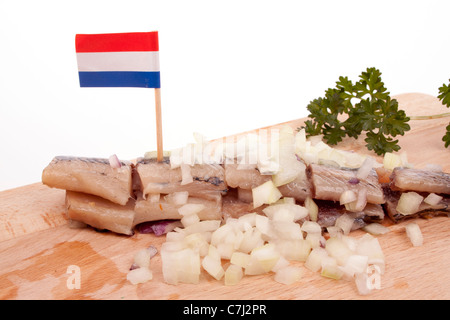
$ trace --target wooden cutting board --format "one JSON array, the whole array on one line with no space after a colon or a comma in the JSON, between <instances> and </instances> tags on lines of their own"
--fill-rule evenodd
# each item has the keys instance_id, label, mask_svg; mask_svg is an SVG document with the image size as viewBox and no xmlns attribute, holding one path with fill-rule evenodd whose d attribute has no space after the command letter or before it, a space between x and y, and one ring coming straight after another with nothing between
<instances>
[{"instance_id":1,"label":"wooden cutting board","mask_svg":"<svg viewBox=\"0 0 450 320\"><path fill-rule=\"evenodd\" d=\"M403 223L395 224L389 221L384 222L391 229L389 233L378 237L386 258L386 272L380 279L380 287L367 296L360 296L353 282L325 278L304 268L302 280L292 285L279 284L273 280L273 274L258 276L247 276L236 286L225 286L222 281L216 281L203 271L199 285L185 284L174 286L163 282L160 254L152 258L153 281L133 286L125 279L135 252L150 245L160 248L165 238L147 234L138 234L128 237L107 232L99 233L90 228L80 229L69 229L64 213L64 191L50 188L38 183L0 192L0 299L220 299L450 299L450 274L447 269L450 262L450 219L446 217L437 217L430 220L416 219L424 236L424 246L413 247L406 236ZM410 122L412 130L399 139L402 151L406 151L410 162L420 168L429 163L440 164L446 172L450 172L450 150L445 148L441 140L449 118ZM449 111L433 96L416 93L397 95L400 106L409 115L436 114ZM337 147L372 154L365 149L363 140L347 139ZM80 283L80 289L71 287L75 275L70 266L77 266ZM285 123L295 128L303 124L304 118ZM355 230L351 236L360 237L364 232Z\"/></svg>"}]
</instances>

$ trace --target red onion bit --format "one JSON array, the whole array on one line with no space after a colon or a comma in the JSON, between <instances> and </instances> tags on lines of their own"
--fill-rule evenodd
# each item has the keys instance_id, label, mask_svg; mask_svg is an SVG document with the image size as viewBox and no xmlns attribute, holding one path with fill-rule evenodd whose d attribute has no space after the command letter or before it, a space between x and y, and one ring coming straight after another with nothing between
<instances>
[{"instance_id":1,"label":"red onion bit","mask_svg":"<svg viewBox=\"0 0 450 320\"><path fill-rule=\"evenodd\" d=\"M349 183L353 185L355 185L359 183L360 181L358 178L354 177L353 177L349 179L348 182Z\"/></svg>"},{"instance_id":2,"label":"red onion bit","mask_svg":"<svg viewBox=\"0 0 450 320\"><path fill-rule=\"evenodd\" d=\"M119 168L121 167L121 163L116 154L114 154L110 156L109 159L110 166L113 168Z\"/></svg>"},{"instance_id":3,"label":"red onion bit","mask_svg":"<svg viewBox=\"0 0 450 320\"><path fill-rule=\"evenodd\" d=\"M144 234L153 233L157 236L160 236L165 234L173 230L177 227L181 227L182 226L180 221L178 220L172 221L174 220L161 220L163 221L158 221L144 222L138 225L137 228L138 232Z\"/></svg>"}]
</instances>

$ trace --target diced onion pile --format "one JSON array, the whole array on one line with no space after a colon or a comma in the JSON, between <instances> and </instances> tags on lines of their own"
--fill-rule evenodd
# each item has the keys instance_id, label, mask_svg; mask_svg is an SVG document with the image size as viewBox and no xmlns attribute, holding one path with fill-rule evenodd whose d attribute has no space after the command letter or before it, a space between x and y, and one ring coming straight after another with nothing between
<instances>
[{"instance_id":1,"label":"diced onion pile","mask_svg":"<svg viewBox=\"0 0 450 320\"><path fill-rule=\"evenodd\" d=\"M290 285L300 280L306 269L320 273L324 278L353 280L357 289L362 295L370 292L369 281L364 285L360 278L366 278L369 265L376 265L383 274L385 266L384 256L377 238L367 233L359 239L348 236L354 219L349 215L344 215L337 219L333 235L327 241L322 234L322 229L318 223L310 219L310 212L306 207L296 204L292 198L281 198L263 209L264 214L248 213L236 218L229 218L223 223L219 220L210 220L200 221L197 214L204 208L200 205L186 204L180 208L182 226L166 234L166 241L161 247L162 268L164 281L169 284L176 285L180 283L198 284L203 271L218 281L223 281L225 285L230 286L238 284L244 276L272 274L275 281L283 284ZM146 249L137 253L133 261L138 267L130 271L126 278L134 284L151 280L152 276L150 269L150 252Z\"/></svg>"},{"instance_id":2,"label":"diced onion pile","mask_svg":"<svg viewBox=\"0 0 450 320\"><path fill-rule=\"evenodd\" d=\"M187 195L179 194L175 199L166 199L180 204L181 226L166 233L166 240L161 247L162 267L164 282L174 285L182 283L198 284L204 271L218 281L230 286L238 284L244 276L271 274L276 282L289 285L300 280L306 268L327 278L353 281L358 292L364 295L373 290L369 277L369 270L378 270L381 276L385 269L385 258L378 240L375 236L387 233L390 229L377 223L366 225L363 229L367 233L358 239L348 236L354 224L354 216L351 212L361 212L367 204L367 189L361 189L357 192L348 190L342 193L340 203L351 213L341 215L333 226L327 228L329 239L324 239L321 226L317 223L318 207L314 200L308 197L303 206L296 204L293 198L283 198L277 187L290 182L304 172L305 164L318 163L340 167L357 168L354 184L366 178L372 170L377 170L378 176L385 180L395 167L409 166L406 153L400 154L386 153L382 165L377 163L373 158L348 151L343 151L329 147L319 136L306 139L305 131L301 130L294 135L293 130L284 128L280 132L278 159L259 159L257 166L261 173L272 174L273 179L251 190L254 208L268 205L262 210L264 214L248 213L236 218L229 218L225 221L217 220L200 220L198 213L205 208L201 205L185 204ZM172 168L181 167L183 185L193 181L189 166L206 159L199 152L209 151L208 160L222 162L228 155L229 145L221 143L215 150L205 145L206 140L197 134L197 143L185 148L171 151L170 158ZM133 265L126 278L135 284L151 280L150 259L152 253L146 248L136 254ZM414 192L402 194L397 210L404 215L416 212L422 202L435 206L443 198L432 193L425 198ZM418 224L411 223L406 226L406 233L414 246L419 246L424 242ZM259 140L248 135L242 146L238 143L235 150L245 152L253 152L251 143ZM116 167L115 157L111 157L111 165Z\"/></svg>"}]
</instances>

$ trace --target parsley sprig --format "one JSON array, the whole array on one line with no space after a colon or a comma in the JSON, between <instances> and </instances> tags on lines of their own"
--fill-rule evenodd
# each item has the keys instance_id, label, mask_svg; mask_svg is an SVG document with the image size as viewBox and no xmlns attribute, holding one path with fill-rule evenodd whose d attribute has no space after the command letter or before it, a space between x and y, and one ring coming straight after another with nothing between
<instances>
[{"instance_id":1,"label":"parsley sprig","mask_svg":"<svg viewBox=\"0 0 450 320\"><path fill-rule=\"evenodd\" d=\"M399 150L398 140L394 139L397 135L401 135L410 130L409 119L404 111L399 109L397 100L391 98L381 79L381 72L375 68L368 68L359 76L360 80L354 83L346 77L339 77L335 88L330 88L325 91L325 96L311 101L307 107L310 113L308 117L312 119L306 121L304 126L307 136L322 134L325 141L329 144L334 145L341 141L346 136L357 138L364 131L366 135L366 147L379 155Z\"/></svg>"},{"instance_id":2,"label":"parsley sprig","mask_svg":"<svg viewBox=\"0 0 450 320\"><path fill-rule=\"evenodd\" d=\"M447 85L443 84L442 87L439 88L439 92L438 99L442 101L442 103L448 107L450 107L450 78L449 80L449 84ZM446 148L450 146L450 122L449 124L446 128L446 133L443 137L442 140L444 141L445 145Z\"/></svg>"}]
</instances>

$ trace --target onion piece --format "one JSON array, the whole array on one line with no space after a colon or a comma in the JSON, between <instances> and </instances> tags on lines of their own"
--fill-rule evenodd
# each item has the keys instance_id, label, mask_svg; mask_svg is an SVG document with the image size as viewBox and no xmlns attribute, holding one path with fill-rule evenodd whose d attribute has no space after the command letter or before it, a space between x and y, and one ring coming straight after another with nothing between
<instances>
[{"instance_id":1,"label":"onion piece","mask_svg":"<svg viewBox=\"0 0 450 320\"><path fill-rule=\"evenodd\" d=\"M210 255L207 255L203 258L202 263L202 267L213 277L217 280L220 280L225 274L225 272L221 264L221 260L220 259L216 259Z\"/></svg>"},{"instance_id":2,"label":"onion piece","mask_svg":"<svg viewBox=\"0 0 450 320\"><path fill-rule=\"evenodd\" d=\"M296 266L288 266L280 269L275 273L274 280L280 283L288 285L292 284L300 280L303 274L303 270L300 267Z\"/></svg>"},{"instance_id":3,"label":"onion piece","mask_svg":"<svg viewBox=\"0 0 450 320\"><path fill-rule=\"evenodd\" d=\"M180 191L178 192L174 192L164 196L164 200L169 203L179 206L181 206L187 203L189 196L189 192L187 191Z\"/></svg>"},{"instance_id":4,"label":"onion piece","mask_svg":"<svg viewBox=\"0 0 450 320\"><path fill-rule=\"evenodd\" d=\"M379 235L384 234L390 231L390 229L384 226L379 223L370 223L361 229L373 235Z\"/></svg>"},{"instance_id":5,"label":"onion piece","mask_svg":"<svg viewBox=\"0 0 450 320\"><path fill-rule=\"evenodd\" d=\"M349 211L354 212L362 212L365 207L367 203L367 189L365 188L360 188L358 191L357 198L356 200L345 204L345 208Z\"/></svg>"},{"instance_id":6,"label":"onion piece","mask_svg":"<svg viewBox=\"0 0 450 320\"><path fill-rule=\"evenodd\" d=\"M308 196L306 199L304 204L306 208L308 211L310 218L311 221L317 221L318 217L318 207L317 205L312 198Z\"/></svg>"},{"instance_id":7,"label":"onion piece","mask_svg":"<svg viewBox=\"0 0 450 320\"><path fill-rule=\"evenodd\" d=\"M370 286L369 285L369 277L367 273L365 272L360 273L356 274L355 279L355 283L358 291L360 295L366 295L372 292L372 290Z\"/></svg>"},{"instance_id":8,"label":"onion piece","mask_svg":"<svg viewBox=\"0 0 450 320\"><path fill-rule=\"evenodd\" d=\"M282 196L281 192L278 189L271 180L270 180L254 188L252 188L253 206L255 208L262 206L264 204L270 204L274 203L279 200Z\"/></svg>"},{"instance_id":9,"label":"onion piece","mask_svg":"<svg viewBox=\"0 0 450 320\"><path fill-rule=\"evenodd\" d=\"M137 231L140 233L144 234L153 233L157 236L160 236L168 233L172 231L176 228L182 226L182 223L178 220L163 220L159 221L156 221L144 222L136 226Z\"/></svg>"},{"instance_id":10,"label":"onion piece","mask_svg":"<svg viewBox=\"0 0 450 320\"><path fill-rule=\"evenodd\" d=\"M344 213L336 219L335 226L341 228L344 234L345 235L349 234L353 226L354 222L355 219L350 215Z\"/></svg>"},{"instance_id":11,"label":"onion piece","mask_svg":"<svg viewBox=\"0 0 450 320\"><path fill-rule=\"evenodd\" d=\"M346 264L347 260L350 256L354 254L343 240L338 238L330 238L326 241L326 245L325 248L329 256L335 258L337 263L342 266Z\"/></svg>"},{"instance_id":12,"label":"onion piece","mask_svg":"<svg viewBox=\"0 0 450 320\"><path fill-rule=\"evenodd\" d=\"M114 154L109 157L109 163L112 168L120 168L122 166L121 163L116 154Z\"/></svg>"},{"instance_id":13,"label":"onion piece","mask_svg":"<svg viewBox=\"0 0 450 320\"><path fill-rule=\"evenodd\" d=\"M419 209L420 204L421 204L424 199L425 198L415 192L404 192L406 193L402 193L398 201L398 203L396 209L400 214L405 215L410 215L416 213Z\"/></svg>"},{"instance_id":14,"label":"onion piece","mask_svg":"<svg viewBox=\"0 0 450 320\"><path fill-rule=\"evenodd\" d=\"M430 193L423 201L428 204L434 206L438 204L443 198L442 196L437 195L434 193Z\"/></svg>"},{"instance_id":15,"label":"onion piece","mask_svg":"<svg viewBox=\"0 0 450 320\"><path fill-rule=\"evenodd\" d=\"M322 265L322 260L329 256L327 252L324 248L320 247L315 247L310 253L304 265L305 267L314 272L318 272L321 269Z\"/></svg>"},{"instance_id":16,"label":"onion piece","mask_svg":"<svg viewBox=\"0 0 450 320\"><path fill-rule=\"evenodd\" d=\"M351 190L347 190L343 192L340 197L340 205L344 205L357 200L357 196L355 192Z\"/></svg>"},{"instance_id":17,"label":"onion piece","mask_svg":"<svg viewBox=\"0 0 450 320\"><path fill-rule=\"evenodd\" d=\"M190 165L182 163L180 166L181 168L181 172L182 178L181 185L185 185L193 182L193 178L191 173L191 169Z\"/></svg>"},{"instance_id":18,"label":"onion piece","mask_svg":"<svg viewBox=\"0 0 450 320\"><path fill-rule=\"evenodd\" d=\"M302 224L301 229L304 233L305 232L309 234L312 233L316 233L320 234L322 231L322 229L320 225L316 222L307 220Z\"/></svg>"},{"instance_id":19,"label":"onion piece","mask_svg":"<svg viewBox=\"0 0 450 320\"><path fill-rule=\"evenodd\" d=\"M396 154L388 152L384 154L383 163L384 168L388 170L392 170L397 167L402 167L402 160L400 156Z\"/></svg>"},{"instance_id":20,"label":"onion piece","mask_svg":"<svg viewBox=\"0 0 450 320\"><path fill-rule=\"evenodd\" d=\"M280 257L280 255L276 249L276 245L269 243L262 246L253 249L251 252L250 257L251 255L251 261L254 257L257 260L260 265L260 266L265 272L269 272L276 264L278 260Z\"/></svg>"},{"instance_id":21,"label":"onion piece","mask_svg":"<svg viewBox=\"0 0 450 320\"><path fill-rule=\"evenodd\" d=\"M301 239L291 240L287 240L279 239L275 242L276 246L276 250L285 258L290 261L296 261L305 262L309 255L312 248L311 244L309 241Z\"/></svg>"},{"instance_id":22,"label":"onion piece","mask_svg":"<svg viewBox=\"0 0 450 320\"><path fill-rule=\"evenodd\" d=\"M423 244L423 236L419 226L415 223L413 221L412 223L408 223L405 227L406 233L411 242L413 246L422 246Z\"/></svg>"},{"instance_id":23,"label":"onion piece","mask_svg":"<svg viewBox=\"0 0 450 320\"><path fill-rule=\"evenodd\" d=\"M190 215L195 215L202 211L204 208L205 210L205 205L201 204L189 203L184 205L178 209L179 214L184 217Z\"/></svg>"},{"instance_id":24,"label":"onion piece","mask_svg":"<svg viewBox=\"0 0 450 320\"><path fill-rule=\"evenodd\" d=\"M226 270L225 273L225 279L224 281L225 285L236 285L243 277L243 271L242 267L238 266L239 265L230 264Z\"/></svg>"},{"instance_id":25,"label":"onion piece","mask_svg":"<svg viewBox=\"0 0 450 320\"><path fill-rule=\"evenodd\" d=\"M136 269L130 270L127 274L127 280L131 282L134 285L141 283L144 283L150 280L152 280L153 276L152 272L149 268L145 267L141 267Z\"/></svg>"},{"instance_id":26,"label":"onion piece","mask_svg":"<svg viewBox=\"0 0 450 320\"><path fill-rule=\"evenodd\" d=\"M360 179L365 179L370 173L375 163L375 159L369 156L367 156L360 168L357 170L356 174L356 178Z\"/></svg>"},{"instance_id":27,"label":"onion piece","mask_svg":"<svg viewBox=\"0 0 450 320\"><path fill-rule=\"evenodd\" d=\"M321 275L325 277L337 280L341 279L344 274L340 267L339 267L335 258L328 256L322 260L322 264Z\"/></svg>"}]
</instances>

